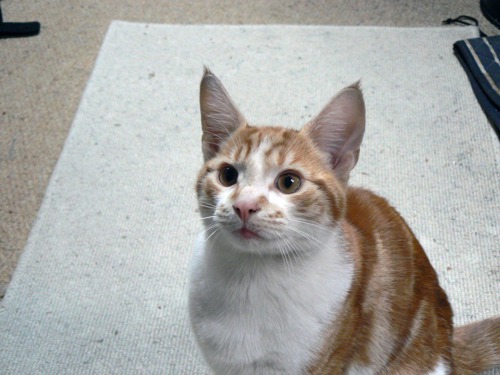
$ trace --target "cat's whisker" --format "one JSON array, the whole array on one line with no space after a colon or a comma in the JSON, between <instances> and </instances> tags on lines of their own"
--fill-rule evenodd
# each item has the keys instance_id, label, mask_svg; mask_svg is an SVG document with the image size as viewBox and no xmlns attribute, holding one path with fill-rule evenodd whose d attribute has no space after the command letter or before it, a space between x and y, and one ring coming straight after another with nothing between
<instances>
[{"instance_id":1,"label":"cat's whisker","mask_svg":"<svg viewBox=\"0 0 500 375\"><path fill-rule=\"evenodd\" d=\"M216 209L216 205L214 204L213 204L206 202L202 202L198 203L198 206L201 207L211 209Z\"/></svg>"},{"instance_id":2,"label":"cat's whisker","mask_svg":"<svg viewBox=\"0 0 500 375\"><path fill-rule=\"evenodd\" d=\"M183 221L181 224L182 225L192 224L194 222L204 222L202 221L209 219L213 219L217 217L214 215L209 215L211 216L199 217Z\"/></svg>"},{"instance_id":3,"label":"cat's whisker","mask_svg":"<svg viewBox=\"0 0 500 375\"><path fill-rule=\"evenodd\" d=\"M292 249L292 255L301 262L301 263L304 268L306 263L305 260L305 254L299 249Z\"/></svg>"},{"instance_id":4,"label":"cat's whisker","mask_svg":"<svg viewBox=\"0 0 500 375\"><path fill-rule=\"evenodd\" d=\"M279 236L279 237L283 242L288 250L288 255L290 259L293 257L301 262L303 266L305 265L305 261L304 260L303 255L300 250L295 248L290 242L290 241L291 240L284 235Z\"/></svg>"},{"instance_id":5,"label":"cat's whisker","mask_svg":"<svg viewBox=\"0 0 500 375\"><path fill-rule=\"evenodd\" d=\"M218 223L212 223L212 224L206 227L201 233L208 233L214 229L217 231L219 228L220 230L220 224ZM206 239L211 238L209 237L213 234L209 234L211 235Z\"/></svg>"},{"instance_id":6,"label":"cat's whisker","mask_svg":"<svg viewBox=\"0 0 500 375\"><path fill-rule=\"evenodd\" d=\"M295 258L299 259L303 267L306 267L306 258L305 260L306 254L301 250L303 249L291 248L293 249L293 253L292 253Z\"/></svg>"},{"instance_id":7,"label":"cat's whisker","mask_svg":"<svg viewBox=\"0 0 500 375\"><path fill-rule=\"evenodd\" d=\"M215 221L213 222L204 228L207 230L216 227L220 226L220 223Z\"/></svg>"},{"instance_id":8,"label":"cat's whisker","mask_svg":"<svg viewBox=\"0 0 500 375\"><path fill-rule=\"evenodd\" d=\"M305 220L298 219L294 218L287 219L291 222L296 222L307 225L319 229L324 233L329 235L327 236L331 236L334 235L337 239L342 240L343 238L340 232L336 231L334 231L330 228L326 226Z\"/></svg>"},{"instance_id":9,"label":"cat's whisker","mask_svg":"<svg viewBox=\"0 0 500 375\"><path fill-rule=\"evenodd\" d=\"M220 236L221 236L223 232L224 231L220 230L220 228L217 228L216 232L217 232L216 236L213 239L214 242L217 242Z\"/></svg>"},{"instance_id":10,"label":"cat's whisker","mask_svg":"<svg viewBox=\"0 0 500 375\"><path fill-rule=\"evenodd\" d=\"M204 222L207 220L211 219L215 219L218 217L215 215L207 215L209 216L204 216L199 218Z\"/></svg>"},{"instance_id":11,"label":"cat's whisker","mask_svg":"<svg viewBox=\"0 0 500 375\"><path fill-rule=\"evenodd\" d=\"M291 226L287 228L298 234L304 238L314 241L317 244L322 246L323 247L327 247L327 245L311 235L311 234L308 233L300 230Z\"/></svg>"},{"instance_id":12,"label":"cat's whisker","mask_svg":"<svg viewBox=\"0 0 500 375\"><path fill-rule=\"evenodd\" d=\"M220 226L216 225L218 226L211 227L211 228L206 230L205 232L208 232L209 230L216 229L212 231L209 236L205 238L206 241L210 239L215 233L219 233L222 232ZM216 239L219 237L215 237Z\"/></svg>"},{"instance_id":13,"label":"cat's whisker","mask_svg":"<svg viewBox=\"0 0 500 375\"><path fill-rule=\"evenodd\" d=\"M288 258L286 247L286 243L285 243L283 238L279 237L279 240L283 240L283 242L279 241L277 243L278 249L285 265L285 267L287 270L290 276L292 275L292 271L291 266L289 263ZM282 242L285 245L283 246L282 247Z\"/></svg>"},{"instance_id":14,"label":"cat's whisker","mask_svg":"<svg viewBox=\"0 0 500 375\"><path fill-rule=\"evenodd\" d=\"M211 208L215 209L216 207L216 205L208 202L201 202L197 204L199 205L198 206L202 207Z\"/></svg>"},{"instance_id":15,"label":"cat's whisker","mask_svg":"<svg viewBox=\"0 0 500 375\"><path fill-rule=\"evenodd\" d=\"M330 232L333 230L332 229L324 225L304 219L295 218L289 217L291 218L287 218L288 221L297 222L311 226L325 231L326 232Z\"/></svg>"},{"instance_id":16,"label":"cat's whisker","mask_svg":"<svg viewBox=\"0 0 500 375\"><path fill-rule=\"evenodd\" d=\"M284 235L280 235L279 238L282 242L278 242L278 247L285 263L285 267L287 268L290 275L292 275L293 267L291 260L291 252L293 252L293 250L291 246ZM283 246L280 245L283 244Z\"/></svg>"}]
</instances>

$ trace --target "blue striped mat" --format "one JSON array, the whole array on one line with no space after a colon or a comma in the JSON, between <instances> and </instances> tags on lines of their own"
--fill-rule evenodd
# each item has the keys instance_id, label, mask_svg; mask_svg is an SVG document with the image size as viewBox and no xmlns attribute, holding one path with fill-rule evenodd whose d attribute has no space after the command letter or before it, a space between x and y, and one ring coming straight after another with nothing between
<instances>
[{"instance_id":1,"label":"blue striped mat","mask_svg":"<svg viewBox=\"0 0 500 375\"><path fill-rule=\"evenodd\" d=\"M464 40L459 41L454 44L454 50L468 76L475 94L483 110L500 137L500 36L492 36L490 37L483 37Z\"/></svg>"}]
</instances>

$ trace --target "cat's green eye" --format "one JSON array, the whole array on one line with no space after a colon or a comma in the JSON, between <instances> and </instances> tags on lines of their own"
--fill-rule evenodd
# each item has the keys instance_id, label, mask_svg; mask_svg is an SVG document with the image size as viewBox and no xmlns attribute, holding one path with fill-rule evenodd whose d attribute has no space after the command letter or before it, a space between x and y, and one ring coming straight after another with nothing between
<instances>
[{"instance_id":1,"label":"cat's green eye","mask_svg":"<svg viewBox=\"0 0 500 375\"><path fill-rule=\"evenodd\" d=\"M219 180L223 186L224 186L228 187L233 185L236 184L238 177L238 172L233 166L229 165L224 165L219 171Z\"/></svg>"},{"instance_id":2,"label":"cat's green eye","mask_svg":"<svg viewBox=\"0 0 500 375\"><path fill-rule=\"evenodd\" d=\"M289 194L295 193L299 189L301 185L301 179L299 175L295 173L291 172L284 172L277 178L276 182L276 186L282 193Z\"/></svg>"}]
</instances>

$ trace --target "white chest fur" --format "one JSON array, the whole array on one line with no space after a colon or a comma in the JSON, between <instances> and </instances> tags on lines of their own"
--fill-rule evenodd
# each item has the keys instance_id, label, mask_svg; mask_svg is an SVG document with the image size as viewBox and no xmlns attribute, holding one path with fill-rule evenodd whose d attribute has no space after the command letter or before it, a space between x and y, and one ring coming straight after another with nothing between
<instances>
[{"instance_id":1,"label":"white chest fur","mask_svg":"<svg viewBox=\"0 0 500 375\"><path fill-rule=\"evenodd\" d=\"M344 301L351 284L353 268L338 244L338 233L332 233L329 238L324 239L325 247L310 253L283 258L279 257L265 257L233 251L228 243L207 241L202 236L198 240L191 268L189 310L192 327L200 347L208 363L217 374L298 374L303 373L323 344L323 331L332 322L338 309Z\"/></svg>"}]
</instances>

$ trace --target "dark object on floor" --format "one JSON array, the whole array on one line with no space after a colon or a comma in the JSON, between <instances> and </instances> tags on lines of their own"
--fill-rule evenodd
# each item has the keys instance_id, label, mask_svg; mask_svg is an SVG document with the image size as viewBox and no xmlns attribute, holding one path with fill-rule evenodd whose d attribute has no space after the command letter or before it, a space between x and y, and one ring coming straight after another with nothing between
<instances>
[{"instance_id":1,"label":"dark object on floor","mask_svg":"<svg viewBox=\"0 0 500 375\"><path fill-rule=\"evenodd\" d=\"M454 44L454 52L467 74L477 99L486 115L500 137L500 36L494 36L490 37L482 37L459 41Z\"/></svg>"},{"instance_id":2,"label":"dark object on floor","mask_svg":"<svg viewBox=\"0 0 500 375\"><path fill-rule=\"evenodd\" d=\"M473 26L477 26L481 37L486 37L487 35L479 28L479 24L478 20L470 16L465 15L461 15L456 18L449 18L445 20L441 21L443 25L452 25Z\"/></svg>"},{"instance_id":3,"label":"dark object on floor","mask_svg":"<svg viewBox=\"0 0 500 375\"><path fill-rule=\"evenodd\" d=\"M498 0L480 0L480 7L483 14L486 18L498 28L500 28L500 1Z\"/></svg>"},{"instance_id":4,"label":"dark object on floor","mask_svg":"<svg viewBox=\"0 0 500 375\"><path fill-rule=\"evenodd\" d=\"M0 10L0 38L26 37L38 35L40 31L40 22L3 22L3 19L1 9Z\"/></svg>"}]
</instances>

